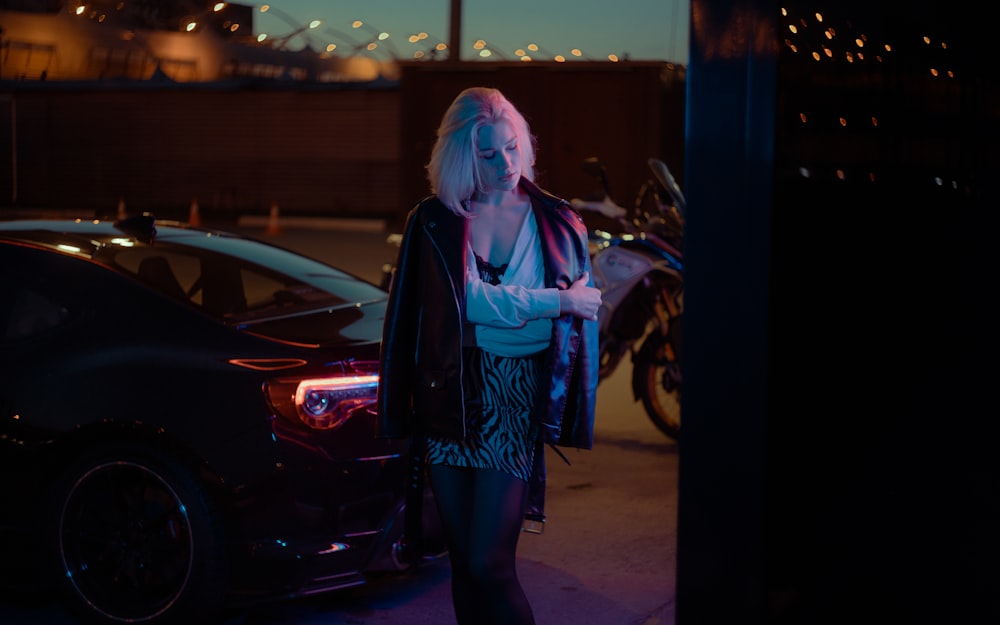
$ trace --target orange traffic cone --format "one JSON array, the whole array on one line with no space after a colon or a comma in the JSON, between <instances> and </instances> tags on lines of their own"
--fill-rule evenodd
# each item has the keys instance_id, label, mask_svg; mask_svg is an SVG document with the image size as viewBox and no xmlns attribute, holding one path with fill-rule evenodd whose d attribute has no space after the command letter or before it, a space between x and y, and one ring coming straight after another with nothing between
<instances>
[{"instance_id":1,"label":"orange traffic cone","mask_svg":"<svg viewBox=\"0 0 1000 625\"><path fill-rule=\"evenodd\" d=\"M122 220L126 218L127 214L125 204L123 197L120 197L117 206L117 219Z\"/></svg>"},{"instance_id":2,"label":"orange traffic cone","mask_svg":"<svg viewBox=\"0 0 1000 625\"><path fill-rule=\"evenodd\" d=\"M273 236L280 234L281 230L279 222L279 208L277 202L272 202L270 209L270 212L268 222L265 233L268 235Z\"/></svg>"},{"instance_id":3,"label":"orange traffic cone","mask_svg":"<svg viewBox=\"0 0 1000 625\"><path fill-rule=\"evenodd\" d=\"M197 199L193 199L190 206L189 215L188 221L189 225L197 227L202 225Z\"/></svg>"}]
</instances>

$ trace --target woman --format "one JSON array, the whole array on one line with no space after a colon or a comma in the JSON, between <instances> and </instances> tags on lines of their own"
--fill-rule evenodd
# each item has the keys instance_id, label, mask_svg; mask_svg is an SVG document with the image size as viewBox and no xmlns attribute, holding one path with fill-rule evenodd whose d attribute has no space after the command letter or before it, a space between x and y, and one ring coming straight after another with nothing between
<instances>
[{"instance_id":1,"label":"woman","mask_svg":"<svg viewBox=\"0 0 1000 625\"><path fill-rule=\"evenodd\" d=\"M410 211L405 225L383 331L378 407L380 436L412 438L415 453L424 458L446 538L452 570L452 597L458 625L534 624L533 614L515 573L515 554L523 519L528 518L527 529L539 532L544 518L544 443L588 449L592 446L598 365L596 319L602 296L591 282L586 230L578 213L565 202L534 185L535 141L522 114L496 89L476 87L462 91L444 114L427 168L432 193Z\"/></svg>"}]
</instances>

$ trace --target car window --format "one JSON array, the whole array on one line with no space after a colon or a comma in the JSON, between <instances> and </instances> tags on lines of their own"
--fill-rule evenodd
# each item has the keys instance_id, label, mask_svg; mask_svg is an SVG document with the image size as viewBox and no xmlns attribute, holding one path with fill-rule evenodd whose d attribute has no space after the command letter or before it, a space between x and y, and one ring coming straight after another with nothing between
<instances>
[{"instance_id":1,"label":"car window","mask_svg":"<svg viewBox=\"0 0 1000 625\"><path fill-rule=\"evenodd\" d=\"M43 333L69 320L71 316L69 310L66 306L27 286L15 283L13 291L4 301L3 307L7 309L0 312L0 319L5 319L4 340L13 340L25 338Z\"/></svg>"},{"instance_id":2,"label":"car window","mask_svg":"<svg viewBox=\"0 0 1000 625\"><path fill-rule=\"evenodd\" d=\"M113 264L145 284L174 299L186 302L212 315L232 321L242 321L342 305L356 301L345 299L340 291L358 289L345 289L344 282L353 283L358 281L329 267L314 273L301 269L294 275L226 253L216 253L193 246L155 245L150 247L128 247L115 250ZM314 262L297 257L294 263L288 261L287 252L281 252L287 256L261 254L259 260L287 268L301 266L315 272Z\"/></svg>"},{"instance_id":3,"label":"car window","mask_svg":"<svg viewBox=\"0 0 1000 625\"><path fill-rule=\"evenodd\" d=\"M190 255L152 248L138 247L119 251L114 257L114 263L121 269L134 275L149 286L172 297L185 300L189 298L189 292L195 284L200 274L198 259Z\"/></svg>"}]
</instances>

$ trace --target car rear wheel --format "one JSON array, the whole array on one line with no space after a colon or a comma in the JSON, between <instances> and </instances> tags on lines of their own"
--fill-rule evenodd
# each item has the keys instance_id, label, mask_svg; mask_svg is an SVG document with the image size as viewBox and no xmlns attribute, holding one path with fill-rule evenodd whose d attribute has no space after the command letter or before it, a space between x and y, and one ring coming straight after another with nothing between
<instances>
[{"instance_id":1,"label":"car rear wheel","mask_svg":"<svg viewBox=\"0 0 1000 625\"><path fill-rule=\"evenodd\" d=\"M200 622L217 610L227 581L224 534L210 499L192 472L176 461L152 451L129 445L103 448L77 461L64 475L54 492L48 517L51 523L46 541L51 547L50 560L68 608L86 622L104 624L139 623L150 625Z\"/></svg>"}]
</instances>

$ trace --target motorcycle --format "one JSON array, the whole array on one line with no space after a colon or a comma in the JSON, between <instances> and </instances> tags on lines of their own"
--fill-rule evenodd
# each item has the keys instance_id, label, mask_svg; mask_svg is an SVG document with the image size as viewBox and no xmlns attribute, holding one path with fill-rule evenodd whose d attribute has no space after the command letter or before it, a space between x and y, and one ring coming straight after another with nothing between
<instances>
[{"instance_id":1,"label":"motorcycle","mask_svg":"<svg viewBox=\"0 0 1000 625\"><path fill-rule=\"evenodd\" d=\"M595 286L602 291L602 304L598 314L600 353L599 382L615 372L626 354L630 352L633 365L632 388L636 401L642 401L644 409L655 426L668 437L676 439L680 432L680 358L683 299L683 231L685 204L684 196L666 165L658 159L647 159L653 176L641 186L631 210L619 206L612 198L606 169L597 158L587 158L582 169L601 183L600 199L572 198L571 203L578 210L598 213L616 221L622 230L617 235L600 229L590 229L588 242ZM394 269L394 263L385 263L380 287L388 291ZM399 247L401 234L392 232L386 239L390 246Z\"/></svg>"},{"instance_id":2,"label":"motorcycle","mask_svg":"<svg viewBox=\"0 0 1000 625\"><path fill-rule=\"evenodd\" d=\"M589 242L594 283L602 292L602 305L599 311L600 363L599 380L604 380L617 370L626 353L631 353L633 393L657 428L670 438L678 439L681 423L680 389L681 320L683 309L683 230L686 205L684 196L665 163L652 157L647 162L653 176L642 185L630 210L620 206L612 198L606 170L596 157L584 160L583 170L600 182L603 196L596 200L572 199L571 204L579 210L595 212L617 221L622 230L616 234L599 229L591 229Z\"/></svg>"}]
</instances>

